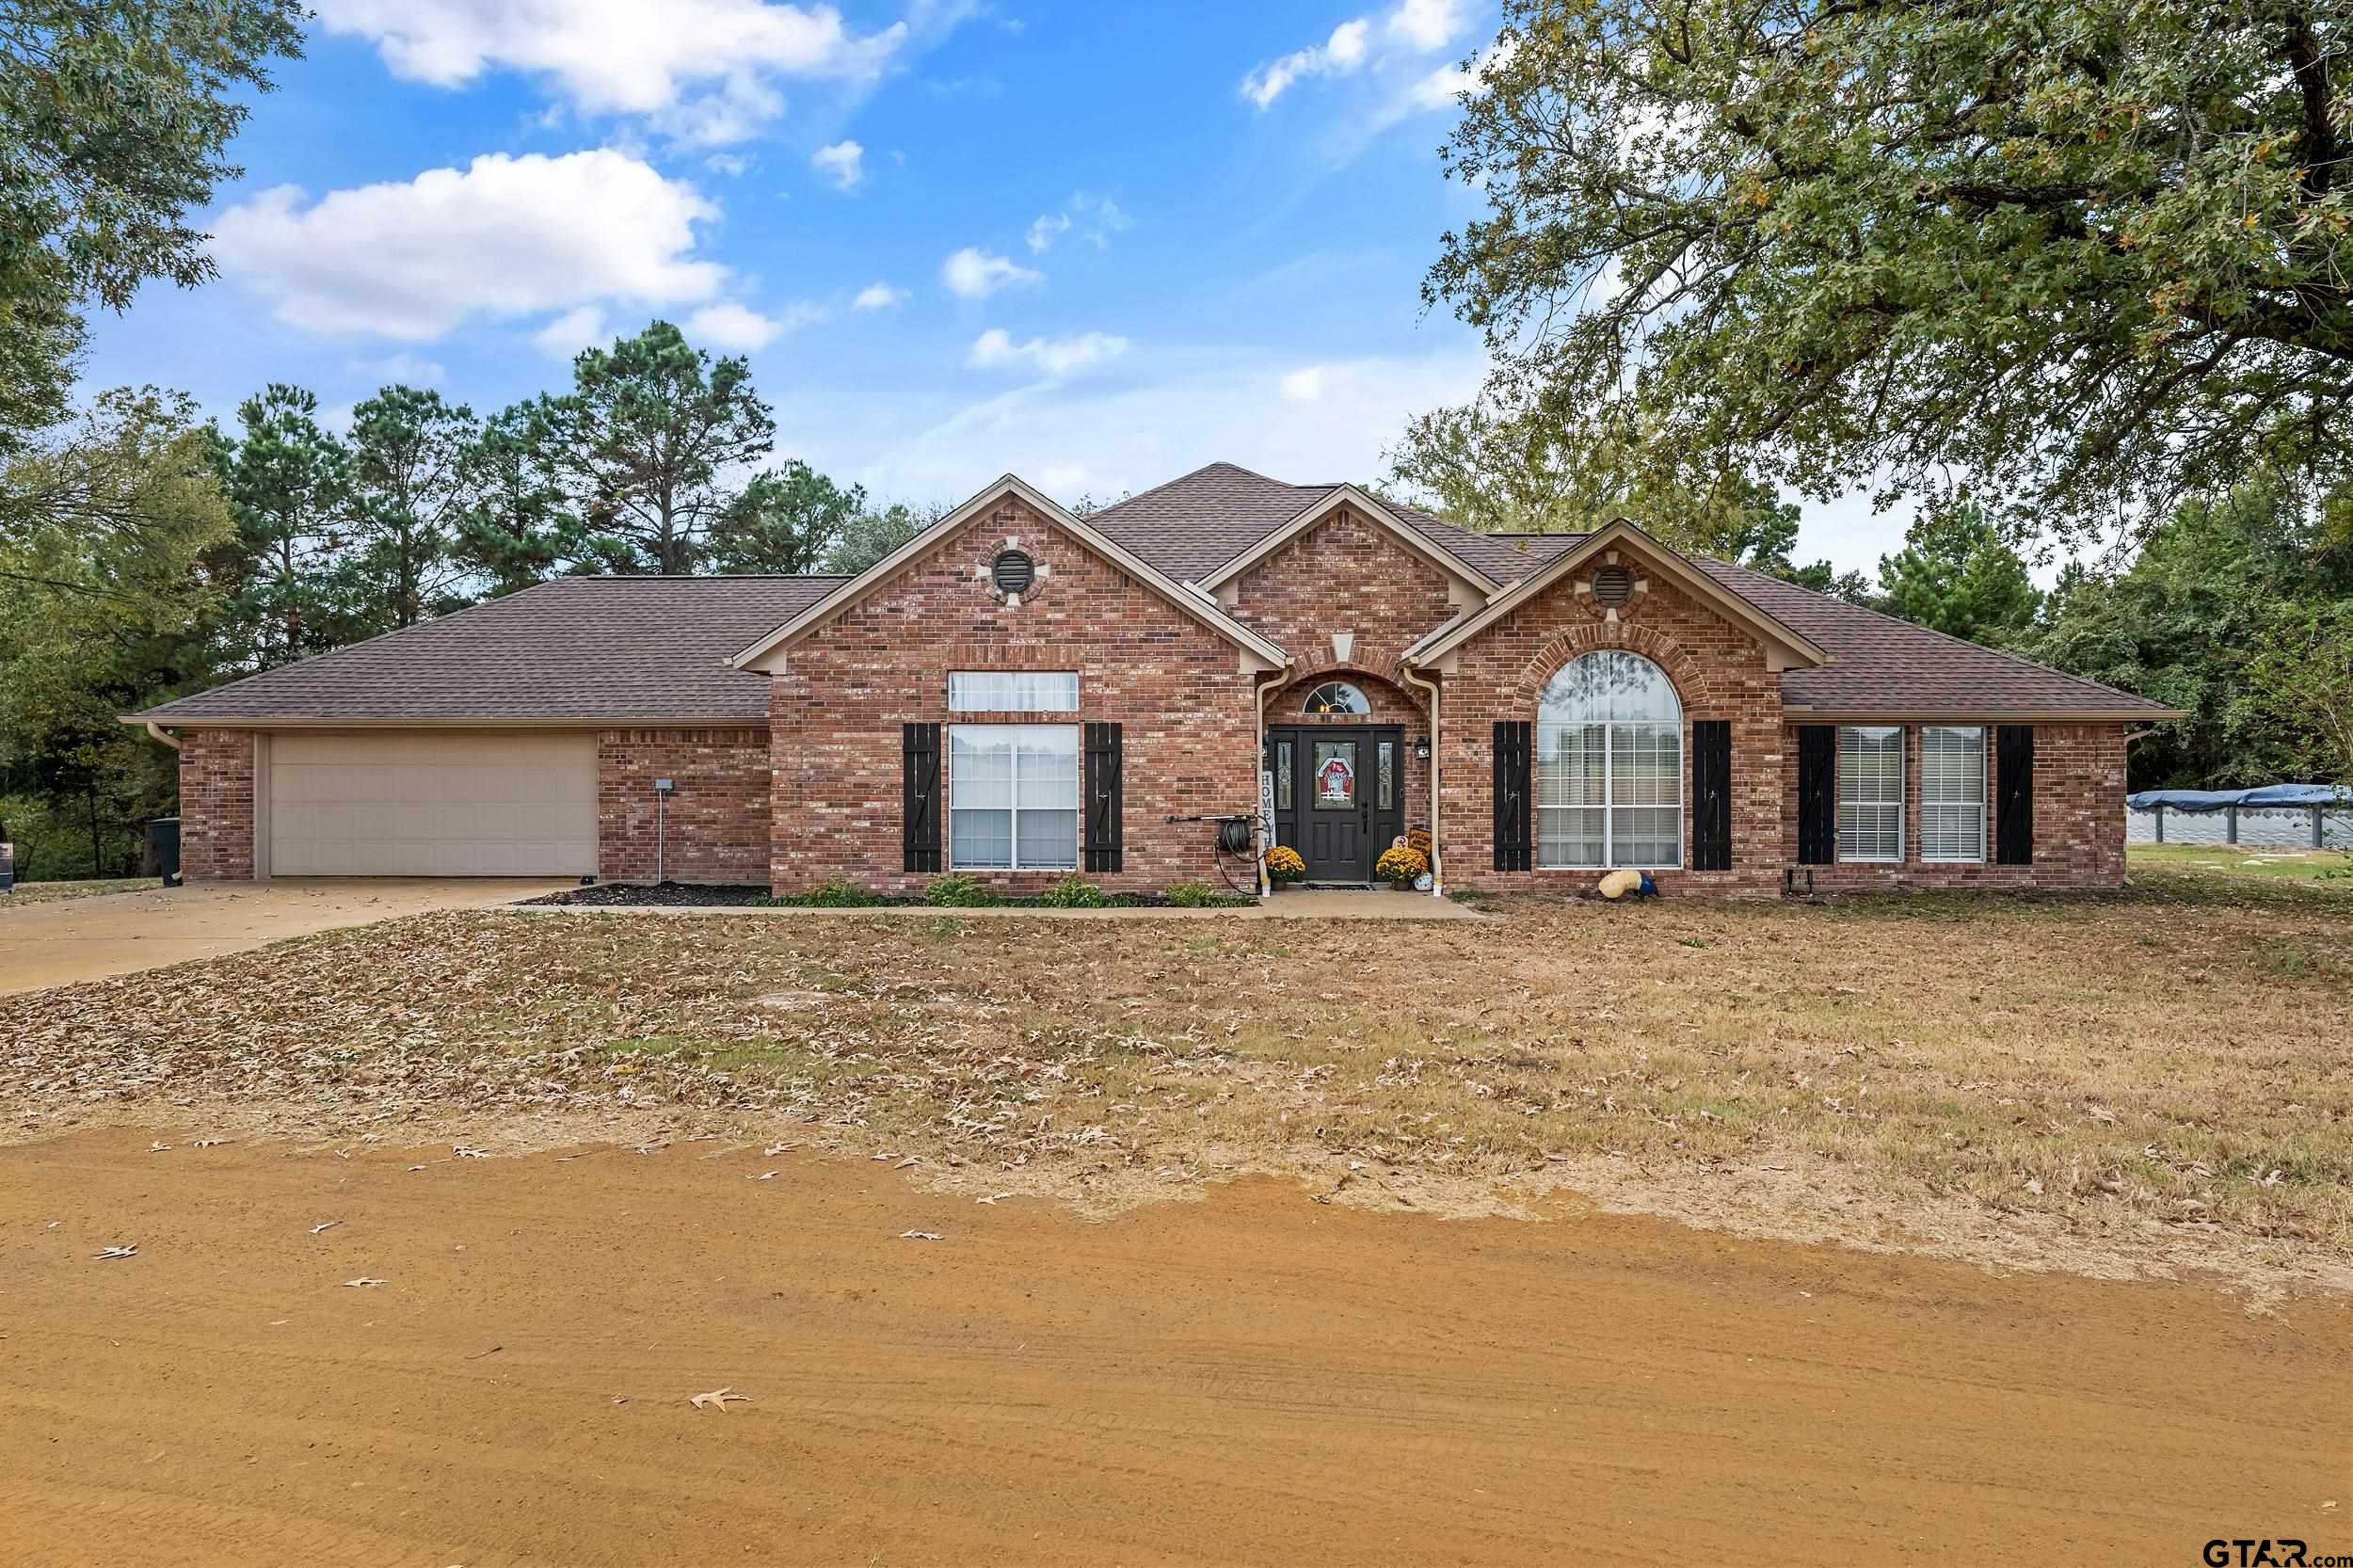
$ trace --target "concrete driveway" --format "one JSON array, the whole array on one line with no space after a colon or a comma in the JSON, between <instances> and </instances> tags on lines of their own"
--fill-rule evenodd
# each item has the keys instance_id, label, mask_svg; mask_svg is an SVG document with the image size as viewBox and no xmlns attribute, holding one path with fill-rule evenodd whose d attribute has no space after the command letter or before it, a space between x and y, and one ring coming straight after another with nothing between
<instances>
[{"instance_id":1,"label":"concrete driveway","mask_svg":"<svg viewBox=\"0 0 2353 1568\"><path fill-rule=\"evenodd\" d=\"M483 907L573 887L574 879L286 879L254 884L214 884L96 896L11 909L0 898L0 995L122 974L256 948L284 938L437 910Z\"/></svg>"}]
</instances>

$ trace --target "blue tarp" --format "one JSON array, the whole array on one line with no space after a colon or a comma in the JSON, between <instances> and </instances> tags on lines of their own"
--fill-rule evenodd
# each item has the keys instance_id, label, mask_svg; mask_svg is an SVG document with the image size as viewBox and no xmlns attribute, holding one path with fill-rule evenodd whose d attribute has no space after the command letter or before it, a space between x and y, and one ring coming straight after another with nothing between
<instances>
[{"instance_id":1,"label":"blue tarp","mask_svg":"<svg viewBox=\"0 0 2353 1568\"><path fill-rule=\"evenodd\" d=\"M2127 796L2128 807L2143 811L2160 807L2187 810L2218 810L2231 807L2324 807L2353 808L2353 788L2329 784L2284 783L2238 790L2217 791L2170 789L2136 792Z\"/></svg>"}]
</instances>

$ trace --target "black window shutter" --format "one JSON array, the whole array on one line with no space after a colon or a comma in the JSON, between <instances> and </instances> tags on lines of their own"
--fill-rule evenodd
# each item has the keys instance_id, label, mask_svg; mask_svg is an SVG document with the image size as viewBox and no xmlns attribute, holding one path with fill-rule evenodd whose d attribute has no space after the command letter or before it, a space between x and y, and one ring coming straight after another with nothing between
<instances>
[{"instance_id":1,"label":"black window shutter","mask_svg":"<svg viewBox=\"0 0 2353 1568\"><path fill-rule=\"evenodd\" d=\"M1519 872L1532 869L1532 811L1531 808L1532 725L1524 721L1498 721L1494 724L1494 870Z\"/></svg>"},{"instance_id":2,"label":"black window shutter","mask_svg":"<svg viewBox=\"0 0 2353 1568\"><path fill-rule=\"evenodd\" d=\"M1701 871L1726 871L1732 867L1731 801L1729 792L1731 766L1731 726L1729 720L1695 720L1692 725L1693 869Z\"/></svg>"},{"instance_id":3,"label":"black window shutter","mask_svg":"<svg viewBox=\"0 0 2353 1568\"><path fill-rule=\"evenodd\" d=\"M1084 727L1087 806L1083 868L1090 872L1116 872L1124 870L1124 786L1123 728L1119 724L1089 724Z\"/></svg>"},{"instance_id":4,"label":"black window shutter","mask_svg":"<svg viewBox=\"0 0 2353 1568\"><path fill-rule=\"evenodd\" d=\"M904 871L911 872L936 872L941 869L939 804L941 725L910 723L903 726L904 791L903 795L903 851Z\"/></svg>"},{"instance_id":5,"label":"black window shutter","mask_svg":"<svg viewBox=\"0 0 2353 1568\"><path fill-rule=\"evenodd\" d=\"M1836 856L1836 807L1837 733L1835 726L1798 726L1798 792L1799 859L1801 864L1817 865L1834 863Z\"/></svg>"},{"instance_id":6,"label":"black window shutter","mask_svg":"<svg viewBox=\"0 0 2353 1568\"><path fill-rule=\"evenodd\" d=\"M2004 725L1997 728L1997 776L1996 782L1997 863L2029 865L2033 863L2034 770L2035 732L2032 726Z\"/></svg>"}]
</instances>

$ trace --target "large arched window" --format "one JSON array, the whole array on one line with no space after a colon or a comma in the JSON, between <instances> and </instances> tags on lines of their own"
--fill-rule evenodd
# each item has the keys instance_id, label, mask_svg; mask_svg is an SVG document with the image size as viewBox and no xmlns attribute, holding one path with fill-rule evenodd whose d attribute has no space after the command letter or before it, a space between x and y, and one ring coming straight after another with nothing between
<instances>
[{"instance_id":1,"label":"large arched window","mask_svg":"<svg viewBox=\"0 0 2353 1568\"><path fill-rule=\"evenodd\" d=\"M1681 709L1674 687L1656 663L1631 652L1602 650L1577 657L1557 673L1543 690L1536 725L1537 861L1543 868L1673 868L1681 865Z\"/></svg>"}]
</instances>

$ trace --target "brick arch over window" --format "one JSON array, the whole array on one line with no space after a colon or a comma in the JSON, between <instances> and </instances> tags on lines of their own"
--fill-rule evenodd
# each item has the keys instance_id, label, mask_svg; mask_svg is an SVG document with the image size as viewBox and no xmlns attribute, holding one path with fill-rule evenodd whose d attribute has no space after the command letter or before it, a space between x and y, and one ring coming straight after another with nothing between
<instances>
[{"instance_id":1,"label":"brick arch over window","mask_svg":"<svg viewBox=\"0 0 2353 1568\"><path fill-rule=\"evenodd\" d=\"M1504 686L1499 694L1505 710L1533 712L1548 681L1575 658L1596 650L1620 650L1640 654L1659 666L1674 688L1686 721L1698 717L1720 716L1737 704L1737 697L1709 674L1708 666L1671 635L1638 622L1594 622L1565 628L1543 644Z\"/></svg>"},{"instance_id":2,"label":"brick arch over window","mask_svg":"<svg viewBox=\"0 0 2353 1568\"><path fill-rule=\"evenodd\" d=\"M1372 705L1375 715L1393 712L1401 717L1408 713L1426 718L1426 697L1403 682L1395 672L1395 665L1387 672L1354 664L1336 664L1320 668L1289 682L1269 702L1268 716L1270 724L1301 714L1306 696L1321 684L1342 680L1361 688Z\"/></svg>"}]
</instances>

